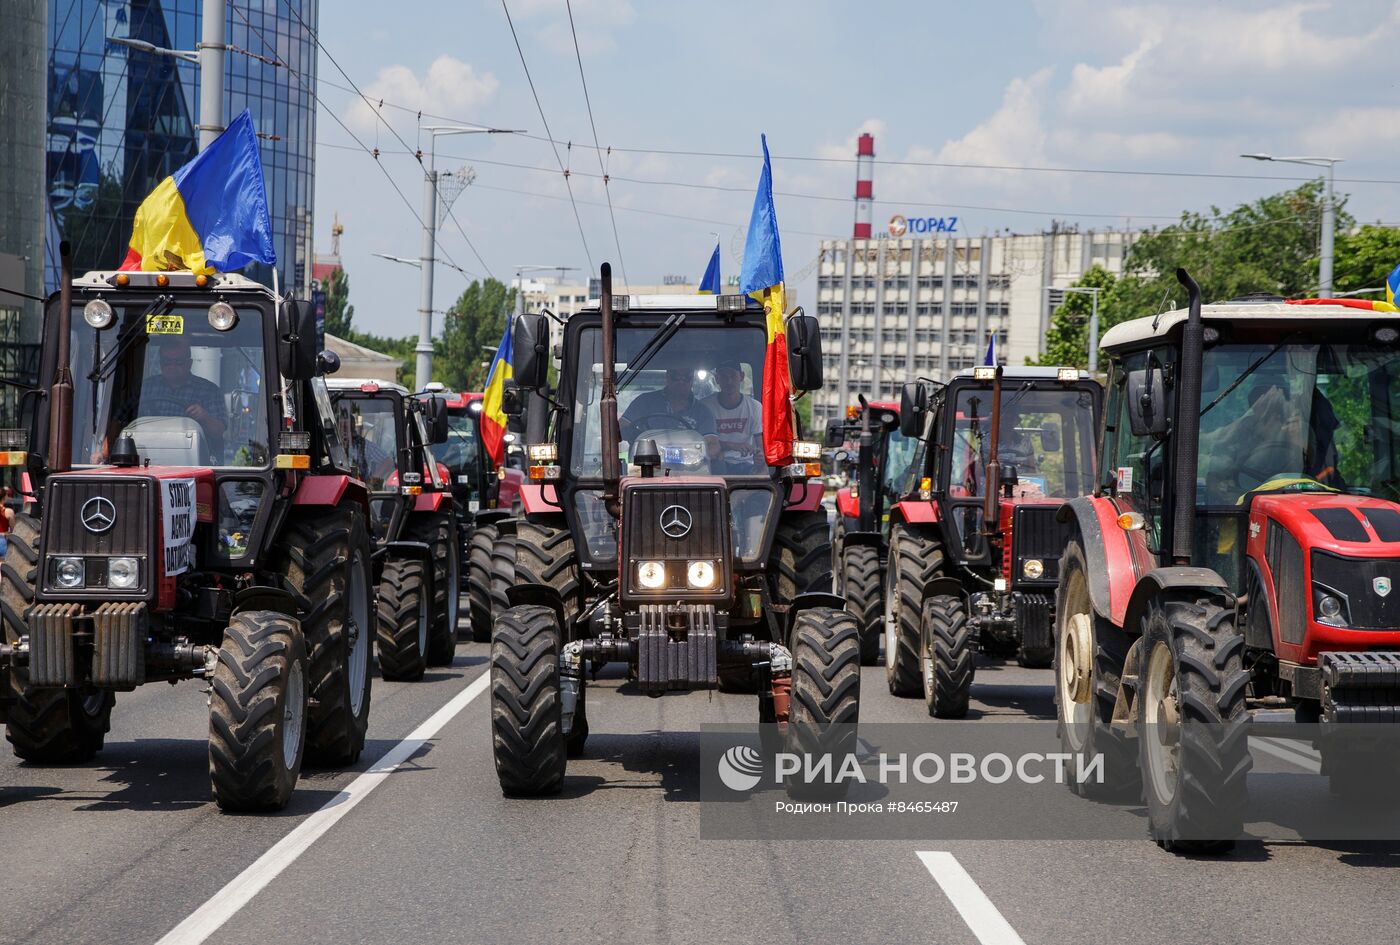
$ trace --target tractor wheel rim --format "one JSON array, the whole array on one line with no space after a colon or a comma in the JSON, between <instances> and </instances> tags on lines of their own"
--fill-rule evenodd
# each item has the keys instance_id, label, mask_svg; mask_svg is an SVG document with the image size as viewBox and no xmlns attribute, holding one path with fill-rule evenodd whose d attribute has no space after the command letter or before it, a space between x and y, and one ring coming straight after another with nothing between
<instances>
[{"instance_id":1,"label":"tractor wheel rim","mask_svg":"<svg viewBox=\"0 0 1400 945\"><path fill-rule=\"evenodd\" d=\"M347 631L349 635L349 701L352 714L357 716L361 713L365 699L365 691L369 668L370 623L367 604L368 586L364 559L361 553L356 552L352 560L347 591L349 595L349 607Z\"/></svg>"},{"instance_id":2,"label":"tractor wheel rim","mask_svg":"<svg viewBox=\"0 0 1400 945\"><path fill-rule=\"evenodd\" d=\"M446 589L448 620L448 637L455 639L458 629L460 602L460 562L458 546L455 541L448 541L448 548L449 572L446 577L447 585Z\"/></svg>"},{"instance_id":3,"label":"tractor wheel rim","mask_svg":"<svg viewBox=\"0 0 1400 945\"><path fill-rule=\"evenodd\" d=\"M1063 687L1062 694L1075 704L1089 704L1092 696L1092 665L1093 655L1092 632L1089 614L1083 613L1074 613L1067 622L1061 642L1060 680Z\"/></svg>"},{"instance_id":4,"label":"tractor wheel rim","mask_svg":"<svg viewBox=\"0 0 1400 945\"><path fill-rule=\"evenodd\" d=\"M884 619L884 634L885 664L888 672L893 672L896 664L896 634L895 629L898 618L899 577L897 568L892 567L889 586L886 593L886 604ZM894 559L893 551L890 558Z\"/></svg>"},{"instance_id":5,"label":"tractor wheel rim","mask_svg":"<svg viewBox=\"0 0 1400 945\"><path fill-rule=\"evenodd\" d=\"M1166 643L1159 642L1154 646L1149 660L1146 687L1143 696L1148 731L1138 733L1143 745L1149 784L1159 802L1164 806L1170 805L1177 794L1179 751L1179 730L1176 723L1178 696L1175 667L1171 649Z\"/></svg>"},{"instance_id":6,"label":"tractor wheel rim","mask_svg":"<svg viewBox=\"0 0 1400 945\"><path fill-rule=\"evenodd\" d=\"M429 601L426 595L420 591L419 598L417 644L420 657L426 654L428 645L430 617Z\"/></svg>"},{"instance_id":7,"label":"tractor wheel rim","mask_svg":"<svg viewBox=\"0 0 1400 945\"><path fill-rule=\"evenodd\" d=\"M301 746L305 709L305 678L301 662L293 662L290 668L285 688L282 727L282 747L284 767L289 770L295 767Z\"/></svg>"}]
</instances>

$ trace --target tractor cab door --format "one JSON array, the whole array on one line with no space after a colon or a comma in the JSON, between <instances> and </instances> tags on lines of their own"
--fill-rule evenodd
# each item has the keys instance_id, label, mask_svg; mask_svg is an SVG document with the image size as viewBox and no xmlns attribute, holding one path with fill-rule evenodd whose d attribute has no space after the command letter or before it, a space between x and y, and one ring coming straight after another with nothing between
<instances>
[{"instance_id":1,"label":"tractor cab door","mask_svg":"<svg viewBox=\"0 0 1400 945\"><path fill-rule=\"evenodd\" d=\"M356 394L338 395L334 402L338 432L347 452L352 474L365 483L371 498L371 533L376 542L393 539L406 511L402 496L402 481L407 440L403 422L403 409L395 396L367 396Z\"/></svg>"}]
</instances>

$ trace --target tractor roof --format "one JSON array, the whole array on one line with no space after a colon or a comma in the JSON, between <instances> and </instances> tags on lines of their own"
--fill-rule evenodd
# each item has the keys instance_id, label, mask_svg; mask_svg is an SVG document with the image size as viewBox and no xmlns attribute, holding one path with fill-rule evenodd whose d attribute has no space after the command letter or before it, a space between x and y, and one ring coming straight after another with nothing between
<instances>
[{"instance_id":1,"label":"tractor roof","mask_svg":"<svg viewBox=\"0 0 1400 945\"><path fill-rule=\"evenodd\" d=\"M1012 380L1049 380L1054 381L1059 379L1059 374L1064 368L1049 366L1028 366L1006 365L1002 368L1003 383ZM975 379L975 367L957 371L953 376L952 380ZM1078 380L1090 380L1091 376L1087 371L1079 370L1078 375Z\"/></svg>"},{"instance_id":2,"label":"tractor roof","mask_svg":"<svg viewBox=\"0 0 1400 945\"><path fill-rule=\"evenodd\" d=\"M397 383L371 378L352 378L328 377L326 380L328 389L332 391L352 391L368 393L377 393L383 391L391 391L406 397L410 394L407 388Z\"/></svg>"},{"instance_id":3,"label":"tractor roof","mask_svg":"<svg viewBox=\"0 0 1400 945\"><path fill-rule=\"evenodd\" d=\"M1216 302L1202 306L1202 320L1230 322L1260 320L1295 322L1348 320L1354 322L1373 322L1379 318L1400 319L1394 314L1337 304L1290 304L1280 300L1265 301ZM1157 315L1138 318L1117 324L1103 334L1101 348L1120 347L1167 336L1178 325L1186 321L1189 310L1183 308L1168 310Z\"/></svg>"},{"instance_id":4,"label":"tractor roof","mask_svg":"<svg viewBox=\"0 0 1400 945\"><path fill-rule=\"evenodd\" d=\"M256 292L271 297L271 289L238 273L215 273L207 276L205 286L198 286L196 274L188 271L153 272L135 271L99 271L88 272L74 279L74 288L81 289L146 288L235 291ZM119 285L118 276L126 277L126 286ZM163 277L166 281L164 287L158 284L157 279Z\"/></svg>"},{"instance_id":5,"label":"tractor roof","mask_svg":"<svg viewBox=\"0 0 1400 945\"><path fill-rule=\"evenodd\" d=\"M693 311L700 312L762 310L761 304L748 296L703 294L666 294L662 295L614 295L614 311L620 313L626 311ZM597 312L600 307L600 299L590 298L580 312ZM742 299L742 305L733 299ZM721 307L720 299L726 300Z\"/></svg>"}]
</instances>

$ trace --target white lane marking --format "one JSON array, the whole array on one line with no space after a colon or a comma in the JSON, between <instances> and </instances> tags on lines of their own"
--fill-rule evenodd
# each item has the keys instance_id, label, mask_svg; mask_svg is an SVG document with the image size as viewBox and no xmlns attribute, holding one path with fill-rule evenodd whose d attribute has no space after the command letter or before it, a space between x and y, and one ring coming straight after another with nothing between
<instances>
[{"instance_id":1,"label":"white lane marking","mask_svg":"<svg viewBox=\"0 0 1400 945\"><path fill-rule=\"evenodd\" d=\"M1023 940L952 854L944 851L919 851L917 855L982 945L1024 945Z\"/></svg>"},{"instance_id":2,"label":"white lane marking","mask_svg":"<svg viewBox=\"0 0 1400 945\"><path fill-rule=\"evenodd\" d=\"M474 680L374 764L256 860L240 874L158 941L157 945L201 945L256 895L292 864L314 843L376 788L400 765L412 757L454 717L488 687L489 669Z\"/></svg>"},{"instance_id":3,"label":"white lane marking","mask_svg":"<svg viewBox=\"0 0 1400 945\"><path fill-rule=\"evenodd\" d=\"M1313 773L1321 773L1320 755L1310 749L1290 743L1263 737L1256 737L1250 740L1256 748L1279 759Z\"/></svg>"}]
</instances>

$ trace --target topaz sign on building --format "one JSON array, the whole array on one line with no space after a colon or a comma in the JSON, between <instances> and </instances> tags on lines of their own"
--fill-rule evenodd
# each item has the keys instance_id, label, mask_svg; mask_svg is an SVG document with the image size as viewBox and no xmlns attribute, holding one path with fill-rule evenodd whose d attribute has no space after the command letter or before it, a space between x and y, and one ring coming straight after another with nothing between
<instances>
[{"instance_id":1,"label":"topaz sign on building","mask_svg":"<svg viewBox=\"0 0 1400 945\"><path fill-rule=\"evenodd\" d=\"M889 235L894 238L901 238L907 234L956 233L959 218L955 216L943 217L906 217L900 214L894 214L888 224Z\"/></svg>"}]
</instances>

